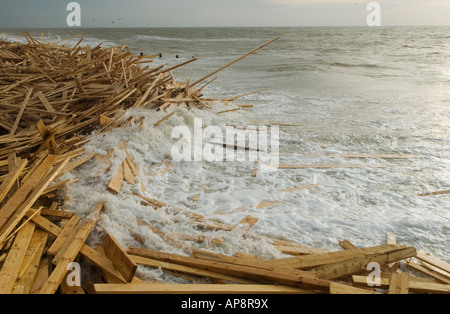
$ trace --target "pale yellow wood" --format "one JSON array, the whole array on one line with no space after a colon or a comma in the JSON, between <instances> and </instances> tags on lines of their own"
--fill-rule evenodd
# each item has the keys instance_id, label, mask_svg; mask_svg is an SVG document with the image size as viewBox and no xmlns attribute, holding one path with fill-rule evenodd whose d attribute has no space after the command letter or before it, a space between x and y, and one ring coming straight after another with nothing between
<instances>
[{"instance_id":1,"label":"pale yellow wood","mask_svg":"<svg viewBox=\"0 0 450 314\"><path fill-rule=\"evenodd\" d=\"M109 279L113 279L115 283L126 283L126 281L118 270L116 269L111 260L108 259L104 253L104 251L100 253L89 246L85 244L79 252L91 262L102 270Z\"/></svg>"},{"instance_id":2,"label":"pale yellow wood","mask_svg":"<svg viewBox=\"0 0 450 314\"><path fill-rule=\"evenodd\" d=\"M48 254L52 256L56 256L63 246L67 241L72 232L78 224L80 222L81 218L78 216L73 216L62 230L58 236L47 251L47 255Z\"/></svg>"},{"instance_id":3,"label":"pale yellow wood","mask_svg":"<svg viewBox=\"0 0 450 314\"><path fill-rule=\"evenodd\" d=\"M39 263L38 268L36 272L34 280L29 293L32 294L38 294L41 289L46 282L49 276L50 272L50 263L49 258L44 256L45 257L42 257Z\"/></svg>"},{"instance_id":4,"label":"pale yellow wood","mask_svg":"<svg viewBox=\"0 0 450 314\"><path fill-rule=\"evenodd\" d=\"M415 247L409 247L407 248L389 252L365 254L341 261L317 267L313 269L319 278L330 280L335 279L354 274L359 271L364 270L369 263L379 263L380 265L394 262L413 257L417 254Z\"/></svg>"},{"instance_id":5,"label":"pale yellow wood","mask_svg":"<svg viewBox=\"0 0 450 314\"><path fill-rule=\"evenodd\" d=\"M133 279L137 269L137 265L130 257L113 236L109 232L104 232L102 240L103 246L106 254L113 264L120 272L127 282L131 282Z\"/></svg>"},{"instance_id":6,"label":"pale yellow wood","mask_svg":"<svg viewBox=\"0 0 450 314\"><path fill-rule=\"evenodd\" d=\"M20 273L19 274L19 280L17 281L13 291L11 292L14 294L28 294L31 292L32 286L37 274L42 256L48 236L47 232L37 229L36 228L31 241L30 247L22 264Z\"/></svg>"},{"instance_id":7,"label":"pale yellow wood","mask_svg":"<svg viewBox=\"0 0 450 314\"><path fill-rule=\"evenodd\" d=\"M298 271L290 273L284 270L270 270L257 268L246 266L235 265L227 263L201 260L195 258L159 252L136 248L128 248L128 254L136 255L152 259L156 259L162 261L201 269L243 278L280 284L302 288L315 289L323 291L329 291L329 281L325 280L316 279L314 274L307 272Z\"/></svg>"},{"instance_id":8,"label":"pale yellow wood","mask_svg":"<svg viewBox=\"0 0 450 314\"><path fill-rule=\"evenodd\" d=\"M18 126L20 122L26 106L27 106L29 100L33 91L33 88L32 88L30 89L29 89L26 96L25 95L25 99L19 110L19 112L13 125L10 132L10 136L14 136L17 130Z\"/></svg>"},{"instance_id":9,"label":"pale yellow wood","mask_svg":"<svg viewBox=\"0 0 450 314\"><path fill-rule=\"evenodd\" d=\"M8 194L11 188L12 188L16 181L22 173L22 172L27 164L27 160L20 160L16 165L13 170L9 173L0 186L0 202L2 202Z\"/></svg>"},{"instance_id":10,"label":"pale yellow wood","mask_svg":"<svg viewBox=\"0 0 450 314\"><path fill-rule=\"evenodd\" d=\"M238 225L247 224L249 228L250 227L251 227L259 221L259 219L255 217L249 215L247 216L236 225Z\"/></svg>"},{"instance_id":11,"label":"pale yellow wood","mask_svg":"<svg viewBox=\"0 0 450 314\"><path fill-rule=\"evenodd\" d=\"M359 256L366 254L376 253L380 253L380 254L398 250L406 246L394 245L385 245L379 246L366 248L345 250L343 251L329 252L318 254L314 254L302 256L279 259L271 261L272 265L301 269L302 268L309 268L338 262L350 259Z\"/></svg>"},{"instance_id":12,"label":"pale yellow wood","mask_svg":"<svg viewBox=\"0 0 450 314\"><path fill-rule=\"evenodd\" d=\"M247 284L251 284L256 282L254 281L228 275L200 269L193 267L186 266L155 260L134 255L131 255L132 258L137 264L145 266L164 270L165 271L173 271L186 274L207 278L211 279L224 280L234 283Z\"/></svg>"},{"instance_id":13,"label":"pale yellow wood","mask_svg":"<svg viewBox=\"0 0 450 314\"><path fill-rule=\"evenodd\" d=\"M68 264L74 261L79 252L83 248L84 243L94 227L98 218L103 210L104 206L104 202L99 201L95 206L91 213L82 223L82 228L78 232L76 236L61 258L61 260L51 274L46 283L41 289L40 294L51 294L55 293L65 276L67 272L67 268Z\"/></svg>"},{"instance_id":14,"label":"pale yellow wood","mask_svg":"<svg viewBox=\"0 0 450 314\"><path fill-rule=\"evenodd\" d=\"M68 160L65 160L53 169L50 174L44 177L34 188L31 194L27 198L23 204L14 211L14 215L8 219L2 226L0 233L0 244L9 233L26 214L30 208L39 197L42 193L67 163ZM55 156L51 156L49 161L52 165ZM19 190L17 193L19 193L20 189Z\"/></svg>"},{"instance_id":15,"label":"pale yellow wood","mask_svg":"<svg viewBox=\"0 0 450 314\"><path fill-rule=\"evenodd\" d=\"M229 295L240 295L244 294L253 295L276 294L314 294L314 291L278 285L245 285L213 284L168 284L146 283L140 284L128 284L124 285L116 284L95 284L94 289L97 294L182 294L197 295L202 294L209 295L214 294Z\"/></svg>"},{"instance_id":16,"label":"pale yellow wood","mask_svg":"<svg viewBox=\"0 0 450 314\"><path fill-rule=\"evenodd\" d=\"M422 251L419 251L416 257L420 260L436 267L441 269L446 272L450 274L450 264L438 259L435 257Z\"/></svg>"},{"instance_id":17,"label":"pale yellow wood","mask_svg":"<svg viewBox=\"0 0 450 314\"><path fill-rule=\"evenodd\" d=\"M359 288L336 282L331 282L330 285L330 294L335 294L354 295L361 294L381 294L371 290L370 290Z\"/></svg>"},{"instance_id":18,"label":"pale yellow wood","mask_svg":"<svg viewBox=\"0 0 450 314\"><path fill-rule=\"evenodd\" d=\"M136 180L132 172L128 162L125 160L122 164L123 170L123 174L125 182L126 181L130 184L135 184L136 182Z\"/></svg>"},{"instance_id":19,"label":"pale yellow wood","mask_svg":"<svg viewBox=\"0 0 450 314\"><path fill-rule=\"evenodd\" d=\"M408 261L405 265L409 268L419 272L428 276L442 283L446 284L450 284L450 279L448 275L447 276L432 270L420 264L418 264L414 262Z\"/></svg>"},{"instance_id":20,"label":"pale yellow wood","mask_svg":"<svg viewBox=\"0 0 450 314\"><path fill-rule=\"evenodd\" d=\"M408 273L398 273L394 272L391 276L389 286L389 294L408 294L409 292L409 288L410 274Z\"/></svg>"},{"instance_id":21,"label":"pale yellow wood","mask_svg":"<svg viewBox=\"0 0 450 314\"><path fill-rule=\"evenodd\" d=\"M35 225L33 223L29 223L21 230L20 230L16 237L0 272L0 294L10 294L12 291L17 278L19 276L20 268L22 264L24 259L35 229Z\"/></svg>"},{"instance_id":22,"label":"pale yellow wood","mask_svg":"<svg viewBox=\"0 0 450 314\"><path fill-rule=\"evenodd\" d=\"M409 293L425 293L446 294L450 294L450 284L442 284L430 281L426 279L413 277L411 275L409 283ZM363 276L353 275L352 278L355 285L367 286L367 277ZM381 277L380 282L381 286L378 288L389 288L390 278Z\"/></svg>"},{"instance_id":23,"label":"pale yellow wood","mask_svg":"<svg viewBox=\"0 0 450 314\"><path fill-rule=\"evenodd\" d=\"M120 165L116 173L112 178L108 185L108 190L116 194L120 192L123 183L124 177L124 173L123 164L120 164Z\"/></svg>"}]
</instances>

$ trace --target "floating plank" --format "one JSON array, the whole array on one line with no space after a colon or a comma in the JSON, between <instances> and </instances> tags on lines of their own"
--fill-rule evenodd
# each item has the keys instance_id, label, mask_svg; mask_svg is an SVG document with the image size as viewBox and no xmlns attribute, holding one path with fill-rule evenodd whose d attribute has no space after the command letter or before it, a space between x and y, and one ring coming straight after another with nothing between
<instances>
[{"instance_id":1,"label":"floating plank","mask_svg":"<svg viewBox=\"0 0 450 314\"><path fill-rule=\"evenodd\" d=\"M135 273L137 269L137 265L129 256L116 240L107 232L104 232L102 240L103 245L105 252L107 256L112 262L114 266L118 269L127 282L131 282L133 280Z\"/></svg>"},{"instance_id":2,"label":"floating plank","mask_svg":"<svg viewBox=\"0 0 450 314\"><path fill-rule=\"evenodd\" d=\"M259 221L259 219L255 217L249 215L247 216L236 225L238 225L247 224L249 228L251 227Z\"/></svg>"},{"instance_id":3,"label":"floating plank","mask_svg":"<svg viewBox=\"0 0 450 314\"><path fill-rule=\"evenodd\" d=\"M435 192L427 193L418 194L418 196L422 197L429 196L434 196L450 194L450 190L446 190L444 191L439 191Z\"/></svg>"},{"instance_id":4,"label":"floating plank","mask_svg":"<svg viewBox=\"0 0 450 314\"><path fill-rule=\"evenodd\" d=\"M315 188L319 186L319 184L313 184L309 185L306 185L298 187L291 188L279 191L280 192L292 192L300 190L307 189Z\"/></svg>"},{"instance_id":5,"label":"floating plank","mask_svg":"<svg viewBox=\"0 0 450 314\"><path fill-rule=\"evenodd\" d=\"M320 164L314 165L315 164L307 165L297 165L282 164L278 165L270 165L270 167L272 167L276 169L323 169L344 168L387 168L384 166L368 165L356 164L326 164L318 165Z\"/></svg>"},{"instance_id":6,"label":"floating plank","mask_svg":"<svg viewBox=\"0 0 450 314\"><path fill-rule=\"evenodd\" d=\"M116 173L112 178L108 185L108 190L116 194L120 192L123 183L124 177L124 173L123 164L120 164L118 169Z\"/></svg>"},{"instance_id":7,"label":"floating plank","mask_svg":"<svg viewBox=\"0 0 450 314\"><path fill-rule=\"evenodd\" d=\"M214 75L228 67L238 62L248 56L258 51L276 41L281 37L277 37L273 39L257 48L249 52L235 60L231 62L217 70L203 77L197 81L190 85L192 87L198 84Z\"/></svg>"},{"instance_id":8,"label":"floating plank","mask_svg":"<svg viewBox=\"0 0 450 314\"><path fill-rule=\"evenodd\" d=\"M160 120L154 124L154 126L158 126L163 122L168 119L176 113L174 112L171 113Z\"/></svg>"},{"instance_id":9,"label":"floating plank","mask_svg":"<svg viewBox=\"0 0 450 314\"><path fill-rule=\"evenodd\" d=\"M123 176L125 181L126 181L130 184L135 184L136 182L135 176L134 176L132 171L130 167L128 162L125 160L122 164L123 172Z\"/></svg>"}]
</instances>

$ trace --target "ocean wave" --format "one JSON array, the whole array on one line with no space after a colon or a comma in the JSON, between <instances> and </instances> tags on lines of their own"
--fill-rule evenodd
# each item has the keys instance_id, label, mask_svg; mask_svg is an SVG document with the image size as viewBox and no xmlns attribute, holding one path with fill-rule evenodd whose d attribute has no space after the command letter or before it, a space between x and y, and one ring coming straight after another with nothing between
<instances>
[{"instance_id":1,"label":"ocean wave","mask_svg":"<svg viewBox=\"0 0 450 314\"><path fill-rule=\"evenodd\" d=\"M134 40L157 41L166 41L189 42L240 42L257 41L260 39L244 38L186 38L168 37L149 35L136 35L128 39Z\"/></svg>"}]
</instances>

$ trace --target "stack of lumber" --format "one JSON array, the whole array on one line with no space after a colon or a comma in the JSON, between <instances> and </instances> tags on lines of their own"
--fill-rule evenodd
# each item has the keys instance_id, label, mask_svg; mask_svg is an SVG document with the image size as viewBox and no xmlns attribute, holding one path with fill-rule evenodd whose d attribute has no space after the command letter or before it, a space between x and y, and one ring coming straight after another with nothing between
<instances>
[{"instance_id":1,"label":"stack of lumber","mask_svg":"<svg viewBox=\"0 0 450 314\"><path fill-rule=\"evenodd\" d=\"M191 60L168 69L163 66L153 68L149 66L155 56L135 56L124 47L109 48L82 46L83 38L73 47L62 46L57 43L43 43L24 33L27 43L23 44L0 41L0 293L29 293L36 292L51 293L62 290L68 265L83 254L95 265L120 282L127 282L131 275L124 276L117 270L108 256L116 256L119 249L106 250L118 244L111 239L104 248L106 252L98 252L84 244L103 208L103 204L98 204L89 217L77 217L73 213L61 210L63 203L60 193L66 185L75 182L59 178L85 163L101 156L84 154L83 146L93 131L102 133L121 126L144 121L131 117L124 122L122 118L127 109L143 107L153 110L172 110L181 105L191 108L208 108L208 104L202 100L202 87L195 87L186 82L176 82L170 71L196 60ZM125 164L130 172L134 169L131 160Z\"/></svg>"},{"instance_id":2,"label":"stack of lumber","mask_svg":"<svg viewBox=\"0 0 450 314\"><path fill-rule=\"evenodd\" d=\"M246 254L231 256L193 249L188 243L205 241L205 237L186 234L168 234L136 218L139 225L147 227L175 248L183 250L183 255L148 250L139 234L130 233L143 247L123 247L107 230L96 231L101 237L101 245L91 246L88 240L105 208L105 203L101 200L83 217L62 209L64 204L63 187L74 182L62 177L87 162L98 162L92 176L102 175L111 167L114 149L106 156L85 154L83 148L93 131L101 133L134 123L143 124L143 117L123 119L127 109L140 107L155 111L166 110L168 115L156 123L156 127L171 117L178 106L201 109L210 107L209 99L203 98L202 92L209 78L230 65L276 40L276 38L195 82L176 82L170 71L196 60L192 59L170 69L148 67L155 56L134 56L124 47L109 48L81 46L82 38L73 48L41 42L24 33L27 44L0 42L0 294L105 293L206 293L284 294L325 293L450 293L450 265L414 248L396 244L391 238L387 244L369 248L357 248L346 240L340 243L343 250L332 252L257 234L249 230L259 219L248 216L236 225L232 226L139 194L135 195L144 205L171 213L182 213L196 228L231 232L237 227L245 230L242 237L266 240L287 257L271 260ZM120 193L123 182L137 183L139 174L124 142L117 144L116 152L122 149L124 158L105 189L105 193ZM155 281L145 282L136 275L139 267L155 268L193 283L191 284L171 284ZM366 267L372 262L381 266L378 287L367 287L367 279L372 273ZM162 162L160 174L171 170L171 162ZM78 277L77 265L83 265L81 282ZM262 202L258 207L269 206L280 202ZM221 245L225 239L218 237L211 242ZM316 184L295 189L312 188Z\"/></svg>"}]
</instances>

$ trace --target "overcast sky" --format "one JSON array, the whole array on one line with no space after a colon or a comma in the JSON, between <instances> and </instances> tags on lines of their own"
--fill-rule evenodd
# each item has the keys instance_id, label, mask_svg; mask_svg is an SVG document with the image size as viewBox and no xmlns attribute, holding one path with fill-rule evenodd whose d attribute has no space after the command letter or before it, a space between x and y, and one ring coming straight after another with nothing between
<instances>
[{"instance_id":1,"label":"overcast sky","mask_svg":"<svg viewBox=\"0 0 450 314\"><path fill-rule=\"evenodd\" d=\"M368 13L367 4L372 1L350 0L162 0L77 0L81 7L81 27L208 27L217 26L221 27L230 26L365 26ZM67 27L66 19L69 12L66 7L70 0L0 0L2 4L0 11L0 28L59 27ZM450 0L382 0L377 2L381 5L381 22L383 26L400 25L450 25Z\"/></svg>"}]
</instances>

